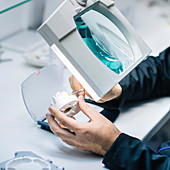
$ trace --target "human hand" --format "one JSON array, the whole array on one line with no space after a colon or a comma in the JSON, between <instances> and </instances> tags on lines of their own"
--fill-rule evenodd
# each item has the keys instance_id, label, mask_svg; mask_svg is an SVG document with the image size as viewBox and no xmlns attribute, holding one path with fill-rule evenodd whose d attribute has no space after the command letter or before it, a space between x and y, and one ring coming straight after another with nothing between
<instances>
[{"instance_id":1,"label":"human hand","mask_svg":"<svg viewBox=\"0 0 170 170\"><path fill-rule=\"evenodd\" d=\"M109 101L113 99L115 99L121 96L122 92L122 86L121 88L120 84L118 84L115 86L107 93L97 102L102 103ZM79 90L83 88L82 86L74 76L72 75L69 79L70 85L73 91L74 92ZM78 93L77 96L79 95L83 95L84 96L85 94L91 98L89 99L92 99L93 100L86 90L85 91Z\"/></svg>"},{"instance_id":2,"label":"human hand","mask_svg":"<svg viewBox=\"0 0 170 170\"><path fill-rule=\"evenodd\" d=\"M100 155L104 155L111 146L112 144L120 134L120 131L116 128L114 124L104 117L104 116L97 112L93 109L84 101L83 96L79 96L79 106L81 110L91 121L86 123L82 123L69 117L68 117L58 110L52 107L49 108L51 114L46 114L47 119L51 129L55 135L59 137L66 143L70 145L75 146L81 150L90 151ZM58 120L63 126L61 127L57 121L55 120ZM64 126L70 129L70 130L63 128Z\"/></svg>"},{"instance_id":3,"label":"human hand","mask_svg":"<svg viewBox=\"0 0 170 170\"><path fill-rule=\"evenodd\" d=\"M73 91L72 93L73 93L81 89L83 89L85 90L78 93L74 95L78 96L77 97L81 95L83 95L85 98L85 94L91 98L92 99L91 97L79 82L73 75L69 77L69 79L70 85Z\"/></svg>"},{"instance_id":4,"label":"human hand","mask_svg":"<svg viewBox=\"0 0 170 170\"><path fill-rule=\"evenodd\" d=\"M122 93L122 86L121 88L120 84L116 84L113 88L102 97L98 102L99 103L103 103L111 100L116 99L120 97Z\"/></svg>"}]
</instances>

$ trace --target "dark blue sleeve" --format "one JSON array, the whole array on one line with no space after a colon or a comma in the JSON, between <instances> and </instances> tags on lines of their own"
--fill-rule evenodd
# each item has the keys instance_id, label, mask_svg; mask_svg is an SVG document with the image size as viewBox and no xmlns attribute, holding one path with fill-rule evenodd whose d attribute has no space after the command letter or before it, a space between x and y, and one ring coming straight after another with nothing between
<instances>
[{"instance_id":1,"label":"dark blue sleeve","mask_svg":"<svg viewBox=\"0 0 170 170\"><path fill-rule=\"evenodd\" d=\"M170 157L169 157L165 155L161 155L153 151L143 143L143 142L136 138L134 138L122 133L116 140L111 147L107 152L104 157L103 162L107 168L111 169L120 170L126 169L127 170L170 170ZM170 154L170 149L168 151Z\"/></svg>"},{"instance_id":2,"label":"dark blue sleeve","mask_svg":"<svg viewBox=\"0 0 170 170\"><path fill-rule=\"evenodd\" d=\"M123 90L122 96L116 101L112 101L106 102L107 106L111 106L122 107L127 102L133 102L159 97L166 96L170 96L170 47L165 50L157 57L149 57L141 63L129 74L120 82ZM157 154L148 147L143 142L138 139L129 136L122 133L113 144L107 152L104 157L103 162L108 168L112 169L143 170L170 170L170 142L167 142L163 150L161 147Z\"/></svg>"},{"instance_id":3,"label":"dark blue sleeve","mask_svg":"<svg viewBox=\"0 0 170 170\"><path fill-rule=\"evenodd\" d=\"M127 101L139 101L147 99L155 98L165 96L170 96L170 47L165 50L158 55L160 56L154 57L149 57L138 65L135 69L130 72L121 82L120 80L120 86L121 84L123 90L122 95L122 97L120 105L122 105Z\"/></svg>"},{"instance_id":4,"label":"dark blue sleeve","mask_svg":"<svg viewBox=\"0 0 170 170\"><path fill-rule=\"evenodd\" d=\"M170 47L165 50L158 55L160 56L154 57L150 56L145 60L142 62L134 69L123 79L119 82L122 88L122 94L119 98L119 99L109 101L101 104L99 103L93 102L94 104L99 105L107 109L110 109L115 110L124 106L126 102L133 102L142 101L142 100L154 98L166 96L170 96Z\"/></svg>"}]
</instances>

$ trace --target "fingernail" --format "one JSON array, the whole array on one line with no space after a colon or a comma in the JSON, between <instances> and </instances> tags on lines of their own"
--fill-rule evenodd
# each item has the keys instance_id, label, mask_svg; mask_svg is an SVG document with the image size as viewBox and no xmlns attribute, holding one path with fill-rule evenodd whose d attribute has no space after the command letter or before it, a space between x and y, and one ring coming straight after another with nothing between
<instances>
[{"instance_id":1,"label":"fingernail","mask_svg":"<svg viewBox=\"0 0 170 170\"><path fill-rule=\"evenodd\" d=\"M47 109L51 112L52 112L52 108L50 107Z\"/></svg>"}]
</instances>

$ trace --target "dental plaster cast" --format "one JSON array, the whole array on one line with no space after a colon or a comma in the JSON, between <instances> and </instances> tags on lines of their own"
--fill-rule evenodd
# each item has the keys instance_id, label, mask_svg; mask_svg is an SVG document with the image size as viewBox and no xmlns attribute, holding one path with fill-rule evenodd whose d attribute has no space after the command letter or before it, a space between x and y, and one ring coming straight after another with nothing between
<instances>
[{"instance_id":1,"label":"dental plaster cast","mask_svg":"<svg viewBox=\"0 0 170 170\"><path fill-rule=\"evenodd\" d=\"M78 98L74 95L66 93L68 92L63 91L61 92L57 92L55 96L53 96L53 100L51 104L53 107L59 110L65 114L66 115L70 117L71 117L79 112L80 110L78 103Z\"/></svg>"}]
</instances>

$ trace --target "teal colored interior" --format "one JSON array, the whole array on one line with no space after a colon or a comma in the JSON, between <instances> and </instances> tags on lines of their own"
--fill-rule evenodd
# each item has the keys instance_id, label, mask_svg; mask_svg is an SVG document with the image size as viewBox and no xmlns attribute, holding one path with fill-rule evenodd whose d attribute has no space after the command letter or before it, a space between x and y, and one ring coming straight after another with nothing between
<instances>
[{"instance_id":1,"label":"teal colored interior","mask_svg":"<svg viewBox=\"0 0 170 170\"><path fill-rule=\"evenodd\" d=\"M110 54L110 53L96 37L89 29L82 19L81 20L81 16L75 18L75 22L77 26L77 28L81 36L86 44L89 48L102 63L103 63L109 68L116 73L119 74L122 72L123 72L123 67L119 60L115 59L113 55Z\"/></svg>"}]
</instances>

